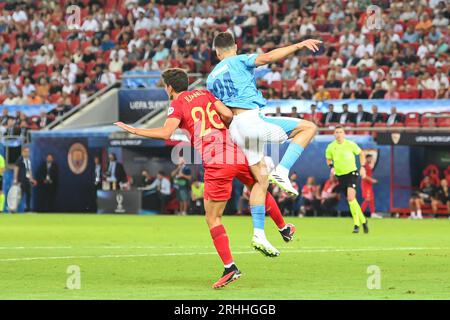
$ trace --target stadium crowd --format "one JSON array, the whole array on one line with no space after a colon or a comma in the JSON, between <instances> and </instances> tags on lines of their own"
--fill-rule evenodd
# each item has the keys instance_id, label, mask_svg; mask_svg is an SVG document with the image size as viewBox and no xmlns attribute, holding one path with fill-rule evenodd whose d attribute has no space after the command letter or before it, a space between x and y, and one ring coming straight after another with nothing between
<instances>
[{"instance_id":1,"label":"stadium crowd","mask_svg":"<svg viewBox=\"0 0 450 320\"><path fill-rule=\"evenodd\" d=\"M260 81L268 98L278 97L323 100L335 98L381 99L412 98L449 98L449 33L450 3L438 0L390 1L374 1L381 8L382 30L370 30L366 24L366 8L371 1L342 1L326 0L314 1L264 0L230 1L181 1L176 4L169 1L108 0L23 0L0 2L0 102L5 105L55 103L60 106L58 114L82 101L99 89L115 82L127 70L160 70L170 66L182 67L194 72L207 73L218 60L210 47L214 33L227 30L234 35L242 52L259 52L312 37L323 39L325 54L315 57L303 51L279 65L266 66ZM80 29L69 29L70 13L64 11L71 3L81 8Z\"/></svg>"}]
</instances>

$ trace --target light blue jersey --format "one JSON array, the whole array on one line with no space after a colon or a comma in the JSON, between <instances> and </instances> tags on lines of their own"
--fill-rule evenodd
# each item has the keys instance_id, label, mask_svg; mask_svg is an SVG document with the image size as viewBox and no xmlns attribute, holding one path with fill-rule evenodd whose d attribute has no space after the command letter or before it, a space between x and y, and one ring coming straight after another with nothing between
<instances>
[{"instance_id":1,"label":"light blue jersey","mask_svg":"<svg viewBox=\"0 0 450 320\"><path fill-rule=\"evenodd\" d=\"M228 107L233 107L245 109L257 109L266 106L266 100L258 89L256 84L256 80L254 74L256 54L247 55L243 54L226 58L219 63L217 65L209 75L207 79L207 89L211 92Z\"/></svg>"}]
</instances>

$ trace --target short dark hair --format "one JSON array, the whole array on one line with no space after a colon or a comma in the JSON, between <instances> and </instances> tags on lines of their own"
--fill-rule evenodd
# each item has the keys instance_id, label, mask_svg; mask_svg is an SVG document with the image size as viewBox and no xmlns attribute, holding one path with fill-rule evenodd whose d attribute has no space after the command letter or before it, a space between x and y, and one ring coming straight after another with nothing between
<instances>
[{"instance_id":1,"label":"short dark hair","mask_svg":"<svg viewBox=\"0 0 450 320\"><path fill-rule=\"evenodd\" d=\"M344 131L344 127L341 125L337 125L335 128L335 130L339 129L343 129Z\"/></svg>"},{"instance_id":2,"label":"short dark hair","mask_svg":"<svg viewBox=\"0 0 450 320\"><path fill-rule=\"evenodd\" d=\"M228 32L221 32L215 36L213 43L213 47L216 49L222 49L231 48L234 44L235 46L235 40L232 34Z\"/></svg>"},{"instance_id":3,"label":"short dark hair","mask_svg":"<svg viewBox=\"0 0 450 320\"><path fill-rule=\"evenodd\" d=\"M185 91L189 90L188 89L189 84L188 75L185 71L179 68L169 68L171 69L166 69L161 75L164 83L171 86L177 93Z\"/></svg>"}]
</instances>

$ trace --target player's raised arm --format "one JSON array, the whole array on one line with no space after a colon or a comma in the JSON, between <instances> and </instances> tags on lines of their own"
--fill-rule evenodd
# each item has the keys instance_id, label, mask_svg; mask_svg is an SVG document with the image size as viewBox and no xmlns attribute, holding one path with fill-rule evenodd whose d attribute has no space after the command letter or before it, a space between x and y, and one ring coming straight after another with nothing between
<instances>
[{"instance_id":1,"label":"player's raised arm","mask_svg":"<svg viewBox=\"0 0 450 320\"><path fill-rule=\"evenodd\" d=\"M255 61L255 65L258 66L276 62L280 60L284 59L290 55L303 48L307 48L312 51L315 52L319 50L319 45L322 41L314 39L309 39L293 45L275 49L266 53L258 55Z\"/></svg>"},{"instance_id":2,"label":"player's raised arm","mask_svg":"<svg viewBox=\"0 0 450 320\"><path fill-rule=\"evenodd\" d=\"M180 124L180 120L175 118L170 118L165 121L164 127L147 129L135 128L122 122L118 122L114 123L116 125L126 131L133 134L144 137L162 140L168 140L173 134Z\"/></svg>"}]
</instances>

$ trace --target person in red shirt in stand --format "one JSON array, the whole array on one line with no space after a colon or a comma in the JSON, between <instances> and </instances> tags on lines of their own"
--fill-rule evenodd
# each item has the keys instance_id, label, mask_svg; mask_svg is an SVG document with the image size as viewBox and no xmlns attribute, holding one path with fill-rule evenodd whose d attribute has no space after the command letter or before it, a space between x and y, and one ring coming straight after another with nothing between
<instances>
[{"instance_id":1,"label":"person in red shirt in stand","mask_svg":"<svg viewBox=\"0 0 450 320\"><path fill-rule=\"evenodd\" d=\"M231 140L226 124L231 122L233 114L225 105L207 90L199 90L187 91L189 83L187 74L184 70L176 68L164 70L162 77L165 88L171 102L168 112L168 117L163 127L148 129L135 128L120 122L114 123L119 127L133 134L155 139L169 140L177 128L183 128L193 147L201 156L203 162L205 187L204 192L206 219L214 245L224 265L225 270L221 278L213 284L213 288L220 288L240 278L241 273L234 262L229 245L229 240L221 220L227 201L231 198L232 182L235 177L250 189L255 184L255 180L250 171L245 155ZM281 235L286 242L291 241L295 232L295 226L291 224L286 224L274 198L268 193L266 199L266 210L276 224ZM268 241L265 237L256 239L254 235L252 242L252 246L267 256L275 257L280 254Z\"/></svg>"},{"instance_id":2,"label":"person in red shirt in stand","mask_svg":"<svg viewBox=\"0 0 450 320\"><path fill-rule=\"evenodd\" d=\"M375 184L379 181L373 178L373 166L372 162L373 160L373 156L367 153L366 158L366 162L365 166L366 174L365 178L361 179L361 183L362 195L364 200L361 206L361 211L365 212L368 206L370 210L371 216L373 218L381 218L381 216L377 215L375 211L375 201L374 197L373 184Z\"/></svg>"}]
</instances>

